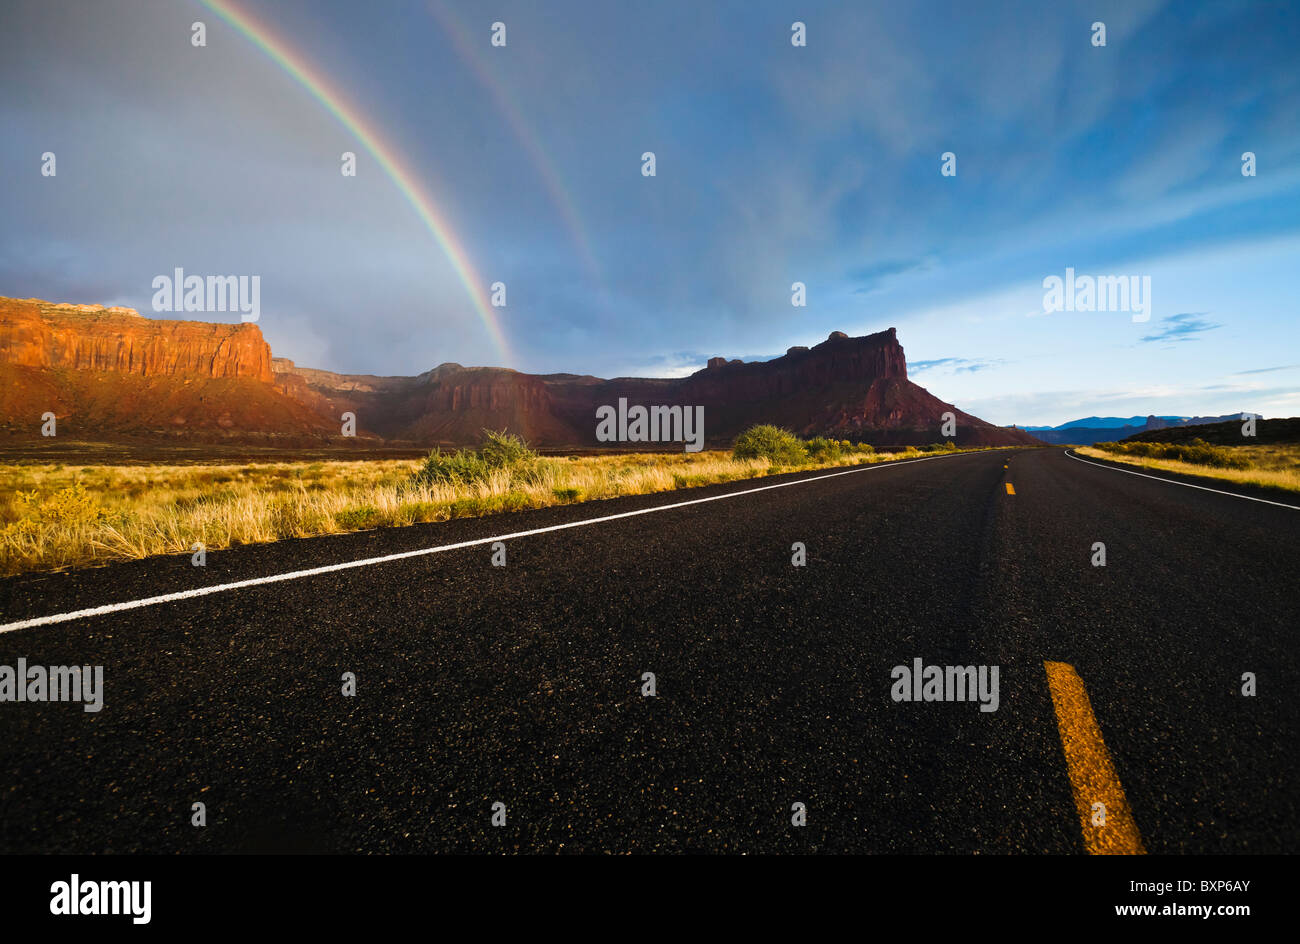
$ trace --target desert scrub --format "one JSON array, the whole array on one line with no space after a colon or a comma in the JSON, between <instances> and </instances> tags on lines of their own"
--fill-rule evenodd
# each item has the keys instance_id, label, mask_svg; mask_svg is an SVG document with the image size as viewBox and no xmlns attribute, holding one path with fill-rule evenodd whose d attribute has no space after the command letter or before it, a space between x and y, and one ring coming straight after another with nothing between
<instances>
[{"instance_id":1,"label":"desert scrub","mask_svg":"<svg viewBox=\"0 0 1300 944\"><path fill-rule=\"evenodd\" d=\"M1232 448L1212 445L1199 438L1194 438L1186 443L1159 443L1143 441L1095 443L1095 448L1116 454L1136 456L1146 458L1167 460L1224 469L1247 469L1252 466L1248 458L1233 453Z\"/></svg>"},{"instance_id":2,"label":"desert scrub","mask_svg":"<svg viewBox=\"0 0 1300 944\"><path fill-rule=\"evenodd\" d=\"M484 439L477 450L463 448L452 452L444 452L436 447L426 458L420 468L409 478L409 484L416 486L440 484L472 484L486 481L498 472L504 473L513 481L523 481L541 471L545 463L522 438L504 431L484 430Z\"/></svg>"},{"instance_id":3,"label":"desert scrub","mask_svg":"<svg viewBox=\"0 0 1300 944\"><path fill-rule=\"evenodd\" d=\"M69 468L46 464L0 463L0 573L13 574L169 554L191 554L195 542L213 549L245 544L498 513L757 478L778 472L885 462L901 456L875 456L869 446L839 444L839 458L814 462L796 438L795 463L775 464L767 457L737 458L722 451L616 454L539 459L520 439L497 434L478 449L461 451L475 457L465 464L486 469L466 477L424 474L431 460L331 460L308 463L195 464Z\"/></svg>"},{"instance_id":4,"label":"desert scrub","mask_svg":"<svg viewBox=\"0 0 1300 944\"><path fill-rule=\"evenodd\" d=\"M346 509L334 514L334 522L341 530L360 530L374 527L381 519L380 511L372 506L361 506Z\"/></svg>"},{"instance_id":5,"label":"desert scrub","mask_svg":"<svg viewBox=\"0 0 1300 944\"><path fill-rule=\"evenodd\" d=\"M804 443L791 432L773 425L762 424L751 427L740 434L733 445L732 457L739 460L765 459L774 465L800 465L810 460L809 451Z\"/></svg>"},{"instance_id":6,"label":"desert scrub","mask_svg":"<svg viewBox=\"0 0 1300 944\"><path fill-rule=\"evenodd\" d=\"M41 499L37 491L19 492L15 495L15 504L22 514L22 520L44 525L75 525L89 523L105 519L108 513L101 507L97 496L88 492L84 483L78 482Z\"/></svg>"},{"instance_id":7,"label":"desert scrub","mask_svg":"<svg viewBox=\"0 0 1300 944\"><path fill-rule=\"evenodd\" d=\"M820 462L838 461L843 455L845 450L839 441L820 437L815 437L806 441L805 446L808 455L812 461Z\"/></svg>"},{"instance_id":8,"label":"desert scrub","mask_svg":"<svg viewBox=\"0 0 1300 944\"><path fill-rule=\"evenodd\" d=\"M1238 484L1278 490L1291 493L1300 492L1300 444L1247 445L1210 448L1229 451L1230 464L1220 465L1218 458L1209 463L1165 456L1191 456L1195 459L1205 458L1194 443L1180 444L1160 444L1137 441L1120 443L1098 443L1091 446L1076 447L1074 451L1083 456L1109 460L1144 468L1163 470ZM1189 451L1165 453L1164 446L1194 447Z\"/></svg>"}]
</instances>

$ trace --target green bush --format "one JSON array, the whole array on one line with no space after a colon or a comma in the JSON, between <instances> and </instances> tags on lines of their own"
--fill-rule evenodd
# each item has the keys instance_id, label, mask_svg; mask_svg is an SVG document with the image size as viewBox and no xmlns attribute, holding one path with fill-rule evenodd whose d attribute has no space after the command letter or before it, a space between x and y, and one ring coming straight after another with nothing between
<instances>
[{"instance_id":1,"label":"green bush","mask_svg":"<svg viewBox=\"0 0 1300 944\"><path fill-rule=\"evenodd\" d=\"M446 484L470 484L486 480L496 471L506 471L513 480L526 478L540 467L540 459L522 438L508 432L484 430L484 440L477 450L463 448L452 452L443 452L437 447L428 455L420 467L411 477L410 485Z\"/></svg>"},{"instance_id":2,"label":"green bush","mask_svg":"<svg viewBox=\"0 0 1300 944\"><path fill-rule=\"evenodd\" d=\"M420 468L412 477L412 484L424 485L450 483L468 483L480 481L488 477L491 469L474 450L460 449L454 452L444 452L435 447L426 458Z\"/></svg>"},{"instance_id":3,"label":"green bush","mask_svg":"<svg viewBox=\"0 0 1300 944\"><path fill-rule=\"evenodd\" d=\"M805 442L806 451L812 460L818 462L824 462L835 461L841 458L843 454L843 448L839 442L821 437L816 437Z\"/></svg>"},{"instance_id":4,"label":"green bush","mask_svg":"<svg viewBox=\"0 0 1300 944\"><path fill-rule=\"evenodd\" d=\"M807 462L809 455L804 443L790 431L769 424L760 424L752 427L740 434L733 445L733 458L742 460L753 459L766 459L773 464L788 465L799 465Z\"/></svg>"},{"instance_id":5,"label":"green bush","mask_svg":"<svg viewBox=\"0 0 1300 944\"><path fill-rule=\"evenodd\" d=\"M355 530L369 528L377 524L381 516L380 512L372 506L361 506L334 513L335 524L340 528L347 530Z\"/></svg>"},{"instance_id":6,"label":"green bush","mask_svg":"<svg viewBox=\"0 0 1300 944\"><path fill-rule=\"evenodd\" d=\"M520 470L535 464L538 458L537 454L529 448L526 442L518 436L504 431L483 430L485 438L479 449L479 456L492 469L505 468L513 470Z\"/></svg>"}]
</instances>

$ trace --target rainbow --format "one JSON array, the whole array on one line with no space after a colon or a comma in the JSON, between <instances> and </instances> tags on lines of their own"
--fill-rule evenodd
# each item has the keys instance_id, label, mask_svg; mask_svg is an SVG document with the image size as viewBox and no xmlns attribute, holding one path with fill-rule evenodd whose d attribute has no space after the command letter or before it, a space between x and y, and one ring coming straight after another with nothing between
<instances>
[{"instance_id":1,"label":"rainbow","mask_svg":"<svg viewBox=\"0 0 1300 944\"><path fill-rule=\"evenodd\" d=\"M427 7L450 41L459 58L490 93L509 126L530 157L567 229L590 277L604 299L606 318L609 312L609 294L589 240L581 223L575 203L537 135L523 116L519 107L495 71L487 67L483 58L477 50L486 46L486 42L475 45L466 29L443 0L428 0Z\"/></svg>"},{"instance_id":2,"label":"rainbow","mask_svg":"<svg viewBox=\"0 0 1300 944\"><path fill-rule=\"evenodd\" d=\"M306 89L363 145L411 205L445 254L469 296L476 312L505 365L510 366L512 361L500 323L488 301L483 280L479 276L443 214L421 186L415 174L401 162L395 148L384 140L375 129L367 124L339 91L331 86L322 74L263 25L235 7L231 0L198 0L206 7L242 34Z\"/></svg>"}]
</instances>

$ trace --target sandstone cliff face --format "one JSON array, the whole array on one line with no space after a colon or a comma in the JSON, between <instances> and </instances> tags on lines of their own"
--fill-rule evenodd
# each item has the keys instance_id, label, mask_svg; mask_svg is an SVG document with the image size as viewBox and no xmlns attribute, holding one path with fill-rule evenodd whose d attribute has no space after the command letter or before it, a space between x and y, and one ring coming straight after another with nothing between
<instances>
[{"instance_id":1,"label":"sandstone cliff face","mask_svg":"<svg viewBox=\"0 0 1300 944\"><path fill-rule=\"evenodd\" d=\"M553 380L553 401L560 404L569 422L591 441L595 406L626 397L630 405L676 404L705 406L706 442L726 446L739 432L756 423L774 423L804 436L824 435L887 445L927 444L947 438L941 435L944 412L954 412L958 429L953 439L960 445L1034 444L1038 441L1021 431L1001 429L957 409L907 379L906 357L893 328L875 334L854 338L837 331L813 348L793 347L783 356L764 362L747 363L712 357L705 368L682 380L617 379L603 382L587 378Z\"/></svg>"},{"instance_id":2,"label":"sandstone cliff face","mask_svg":"<svg viewBox=\"0 0 1300 944\"><path fill-rule=\"evenodd\" d=\"M606 380L580 374L530 375L502 368L466 368L449 362L414 378L343 375L297 367L291 361L275 359L276 383L285 393L318 411L336 417L346 410L355 411L360 426L386 438L426 443L475 444L484 429L508 429L541 446L595 446L596 408L626 398L630 405L704 405L706 442L725 447L740 431L756 423L776 423L805 436L825 435L889 445L926 444L940 440L944 412L956 414L958 444L1032 444L1037 441L1021 431L997 428L942 401L907 379L906 356L892 329L855 339L836 331L816 347L793 347L783 356L763 363L711 358L707 367L683 379L621 378Z\"/></svg>"},{"instance_id":3,"label":"sandstone cliff face","mask_svg":"<svg viewBox=\"0 0 1300 944\"><path fill-rule=\"evenodd\" d=\"M0 363L29 367L121 372L147 376L186 376L208 378L249 378L270 384L273 379L270 348L255 325L145 319L132 309L77 305L53 305L36 300L0 299Z\"/></svg>"},{"instance_id":4,"label":"sandstone cliff face","mask_svg":"<svg viewBox=\"0 0 1300 944\"><path fill-rule=\"evenodd\" d=\"M766 399L787 396L811 389L823 388L847 381L861 383L865 387L875 380L895 378L906 380L906 362L902 347L897 343L895 328L860 338L850 338L837 331L814 348L793 348L785 355L770 361L749 363L712 358L705 369L690 376L682 385L682 395L701 401L723 398Z\"/></svg>"},{"instance_id":5,"label":"sandstone cliff face","mask_svg":"<svg viewBox=\"0 0 1300 944\"><path fill-rule=\"evenodd\" d=\"M580 433L557 418L548 388L542 378L503 368L467 368L449 362L416 377L384 377L369 375L346 375L296 366L292 361L277 357L272 362L278 389L319 411L336 417L346 410L356 414L359 426L386 438L431 443L478 443L484 429L509 429L542 446L583 443Z\"/></svg>"},{"instance_id":6,"label":"sandstone cliff face","mask_svg":"<svg viewBox=\"0 0 1300 944\"><path fill-rule=\"evenodd\" d=\"M596 446L596 408L626 398L630 405L704 406L706 443L725 448L739 432L756 423L775 423L804 436L825 435L890 445L938 442L944 412L956 413L958 444L1037 443L1025 432L994 427L943 402L907 379L906 360L893 328L857 339L837 332L812 348L794 347L771 361L750 363L713 357L704 369L682 379L618 378L609 380L574 374L530 375L507 369L444 364L416 377L347 375L299 367L288 359L274 358L256 325L153 320L128 309L0 298L0 369L8 388L0 399L0 429L29 432L44 409L83 425L88 436L207 430L229 435L337 437L344 412L355 413L358 434L429 446L478 444L484 429L508 429L543 447Z\"/></svg>"},{"instance_id":7,"label":"sandstone cliff face","mask_svg":"<svg viewBox=\"0 0 1300 944\"><path fill-rule=\"evenodd\" d=\"M41 418L49 411L57 416L59 436L98 441L162 437L195 441L225 440L317 443L339 435L340 426L273 387L270 350L256 325L157 320L142 317L132 309L0 298L0 434L40 439Z\"/></svg>"}]
</instances>

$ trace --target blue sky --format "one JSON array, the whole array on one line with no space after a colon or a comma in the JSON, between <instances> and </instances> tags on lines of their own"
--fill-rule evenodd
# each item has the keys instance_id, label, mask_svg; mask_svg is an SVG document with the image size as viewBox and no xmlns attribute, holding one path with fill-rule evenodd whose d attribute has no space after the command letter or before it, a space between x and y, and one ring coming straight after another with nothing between
<instances>
[{"instance_id":1,"label":"blue sky","mask_svg":"<svg viewBox=\"0 0 1300 944\"><path fill-rule=\"evenodd\" d=\"M765 358L839 330L858 335L896 326L917 383L993 423L1052 424L1091 414L1300 414L1300 5L1288 3L704 3L628 3L235 0L328 77L420 176L483 279L508 285L501 323L519 370L661 376L688 374L711 356ZM192 273L261 275L261 327L276 353L310 366L355 373L415 374L444 361L490 365L501 361L448 260L397 189L325 107L244 37L194 0L106 0L96 4L9 0L0 14L0 194L0 294L150 308L152 278L180 266ZM1150 276L1153 313L1145 324L1122 312L1043 312L1043 279L1070 268L1085 274ZM357 178L339 174L340 153L359 153ZM57 153L58 177L40 177L40 154ZM208 46L190 46L190 24L207 22ZM808 307L791 307L790 284L807 284ZM492 22L507 24L507 47L490 46ZM807 24L807 47L790 45L793 21ZM656 152L657 177L641 176L642 152ZM957 176L940 175L942 152L957 154ZM1256 153L1257 176L1241 176L1242 152ZM1106 47L1091 45L1093 21L1106 23Z\"/></svg>"}]
</instances>

